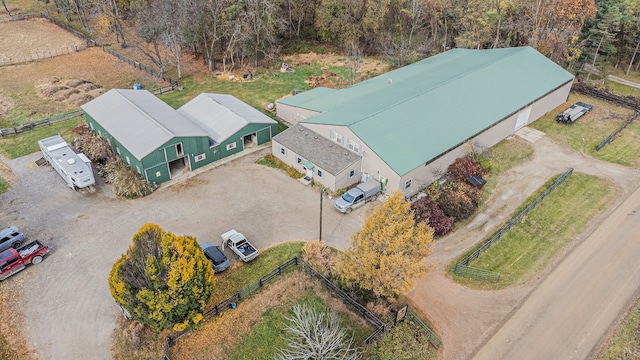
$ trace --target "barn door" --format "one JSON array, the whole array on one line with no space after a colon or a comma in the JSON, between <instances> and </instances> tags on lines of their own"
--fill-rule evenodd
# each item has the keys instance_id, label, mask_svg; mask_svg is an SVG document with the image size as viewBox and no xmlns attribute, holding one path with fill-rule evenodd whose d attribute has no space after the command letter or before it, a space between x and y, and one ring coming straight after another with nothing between
<instances>
[{"instance_id":1,"label":"barn door","mask_svg":"<svg viewBox=\"0 0 640 360\"><path fill-rule=\"evenodd\" d=\"M517 118L515 128L514 130L516 131L525 126L528 122L529 117L531 112L531 106L529 106L521 111L518 115Z\"/></svg>"}]
</instances>

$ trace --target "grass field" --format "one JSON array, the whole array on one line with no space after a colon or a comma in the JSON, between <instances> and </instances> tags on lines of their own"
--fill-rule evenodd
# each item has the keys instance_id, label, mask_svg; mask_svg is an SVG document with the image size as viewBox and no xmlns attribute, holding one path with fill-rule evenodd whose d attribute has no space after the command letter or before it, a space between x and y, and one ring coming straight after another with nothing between
<instances>
[{"instance_id":1,"label":"grass field","mask_svg":"<svg viewBox=\"0 0 640 360\"><path fill-rule=\"evenodd\" d=\"M228 359L233 360L269 360L274 359L280 349L284 348L286 344L284 336L284 330L289 323L286 318L293 315L291 310L293 305L289 306L282 306L271 308L264 312L260 323L255 326L250 333L241 340L228 354ZM341 311L337 311L341 326L346 330L348 334L352 334L355 346L360 344L373 332L374 328L364 324L355 317L356 315L352 313ZM332 308L321 298L308 289L307 295L295 301L298 304L312 306L324 313L332 312ZM246 351L249 349L253 349L253 351Z\"/></svg>"},{"instance_id":2,"label":"grass field","mask_svg":"<svg viewBox=\"0 0 640 360\"><path fill-rule=\"evenodd\" d=\"M597 358L599 360L637 359L640 359L640 303L639 301L618 327L613 335L609 340L604 348Z\"/></svg>"},{"instance_id":3,"label":"grass field","mask_svg":"<svg viewBox=\"0 0 640 360\"><path fill-rule=\"evenodd\" d=\"M601 179L581 173L575 173L551 193L517 224L513 227L477 259L472 262L471 266L500 273L501 277L499 282L490 283L454 275L455 280L471 287L485 289L498 289L525 282L538 273L568 244L580 234L590 220L613 200L615 192L611 184ZM514 212L513 217L542 193L556 179L552 179L529 198ZM459 258L456 262L462 259L476 249L474 248ZM449 270L453 273L454 262Z\"/></svg>"},{"instance_id":4,"label":"grass field","mask_svg":"<svg viewBox=\"0 0 640 360\"><path fill-rule=\"evenodd\" d=\"M633 114L632 110L615 106L609 103L581 95L572 93L567 101L529 126L544 132L552 138L568 145L575 150L589 155L595 158L627 166L636 166L640 164L640 131L637 125L631 126L622 131L622 135L615 140L616 145L612 144L606 146L599 151L594 150L598 144L621 125ZM572 124L565 125L556 121L556 115L578 101L580 101L593 105L593 110Z\"/></svg>"},{"instance_id":5,"label":"grass field","mask_svg":"<svg viewBox=\"0 0 640 360\"><path fill-rule=\"evenodd\" d=\"M58 134L60 134L63 138L69 142L74 139L74 135L71 131L71 129L84 121L84 118L79 118L61 123L14 135L0 137L0 153L9 158L12 159L30 154L34 152L40 151L37 141L44 138Z\"/></svg>"},{"instance_id":6,"label":"grass field","mask_svg":"<svg viewBox=\"0 0 640 360\"><path fill-rule=\"evenodd\" d=\"M304 81L311 76L318 76L322 74L322 65L315 63L311 65L298 67L294 73L281 73L275 69L256 70L253 79L245 81L241 80L231 81L220 79L214 75L207 75L204 80L198 81L190 76L184 77L181 83L184 89L158 96L173 107L178 108L199 94L205 92L214 93L231 94L269 116L275 119L275 113L267 110L267 104L274 104L279 99L291 93L294 89L305 90L311 89ZM287 128L281 125L279 131Z\"/></svg>"},{"instance_id":7,"label":"grass field","mask_svg":"<svg viewBox=\"0 0 640 360\"><path fill-rule=\"evenodd\" d=\"M265 250L261 250L260 255L255 260L248 263L243 263L239 262L229 271L216 275L216 279L215 290L209 302L212 307L229 297L239 290L251 283L255 282L266 273L276 268L281 264L289 260L295 256L301 256L304 242L289 242Z\"/></svg>"}]
</instances>

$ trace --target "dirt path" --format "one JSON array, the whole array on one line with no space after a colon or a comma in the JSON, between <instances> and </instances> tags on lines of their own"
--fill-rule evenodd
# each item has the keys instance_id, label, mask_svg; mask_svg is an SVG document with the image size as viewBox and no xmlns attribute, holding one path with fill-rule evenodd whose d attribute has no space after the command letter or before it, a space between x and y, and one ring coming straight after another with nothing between
<instances>
[{"instance_id":1,"label":"dirt path","mask_svg":"<svg viewBox=\"0 0 640 360\"><path fill-rule=\"evenodd\" d=\"M532 159L502 174L498 179L498 184L491 197L473 220L455 233L440 240L437 244L430 262L434 266L434 270L420 280L410 296L421 309L428 315L443 339L445 359L468 359L482 342L493 334L509 315L531 292L544 274L528 283L522 284L500 291L485 291L469 289L453 282L447 274L446 269L450 262L509 219L509 215L531 194L552 177L572 167L577 171L597 176L614 182L620 195L615 205L619 204L638 186L640 179L640 171L597 160L586 155L558 145L546 136L534 143L535 153ZM551 271L555 264L551 264L545 272ZM599 218L604 219L607 214L601 214ZM593 230L585 229L585 234Z\"/></svg>"},{"instance_id":2,"label":"dirt path","mask_svg":"<svg viewBox=\"0 0 640 360\"><path fill-rule=\"evenodd\" d=\"M623 203L579 246L536 288L523 304L476 355L473 359L589 359L595 347L630 301L636 298L640 281L640 263L637 259L640 252L640 242L636 240L640 229L640 188Z\"/></svg>"},{"instance_id":3,"label":"dirt path","mask_svg":"<svg viewBox=\"0 0 640 360\"><path fill-rule=\"evenodd\" d=\"M155 222L169 232L196 236L199 242L220 241L220 234L233 228L243 232L258 249L293 240L314 240L318 238L319 204L318 192L290 178L283 172L253 163L271 149L265 149L189 179L184 183L160 190L148 197L132 201L116 199L108 186L98 185L96 193L88 197L67 188L61 178L49 167L38 168L33 162L41 155L36 153L8 162L17 178L11 190L0 195L0 224L16 225L30 238L41 240L50 247L51 253L40 265L28 267L20 273L4 281L1 286L16 286L22 288L23 295L21 300L28 343L36 349L42 360L111 359L111 337L119 311L110 294L107 279L113 263L127 250L133 234L146 222ZM348 216L337 213L328 201L323 210L323 241L342 250L349 246L351 234L358 230L370 206L355 211ZM226 254L232 262L236 259L228 249Z\"/></svg>"}]
</instances>

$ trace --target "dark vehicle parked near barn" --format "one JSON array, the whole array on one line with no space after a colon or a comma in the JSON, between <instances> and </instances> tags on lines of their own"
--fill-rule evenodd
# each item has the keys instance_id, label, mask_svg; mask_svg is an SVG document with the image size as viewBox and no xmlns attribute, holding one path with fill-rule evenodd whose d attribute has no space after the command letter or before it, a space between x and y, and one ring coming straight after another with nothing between
<instances>
[{"instance_id":1,"label":"dark vehicle parked near barn","mask_svg":"<svg viewBox=\"0 0 640 360\"><path fill-rule=\"evenodd\" d=\"M202 244L202 248L206 258L212 263L212 266L216 274L225 270L229 268L229 263L228 259L222 252L219 247L210 242Z\"/></svg>"}]
</instances>

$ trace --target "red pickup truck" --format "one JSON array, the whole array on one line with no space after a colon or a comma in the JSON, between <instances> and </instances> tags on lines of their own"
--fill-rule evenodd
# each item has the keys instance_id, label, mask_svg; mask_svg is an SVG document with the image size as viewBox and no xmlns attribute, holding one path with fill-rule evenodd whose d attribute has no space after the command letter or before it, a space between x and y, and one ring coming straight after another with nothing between
<instances>
[{"instance_id":1,"label":"red pickup truck","mask_svg":"<svg viewBox=\"0 0 640 360\"><path fill-rule=\"evenodd\" d=\"M11 248L0 253L0 280L3 280L12 275L24 269L28 264L39 264L42 260L44 256L48 254L49 250L47 246L45 246L37 240L36 240L16 249Z\"/></svg>"}]
</instances>

